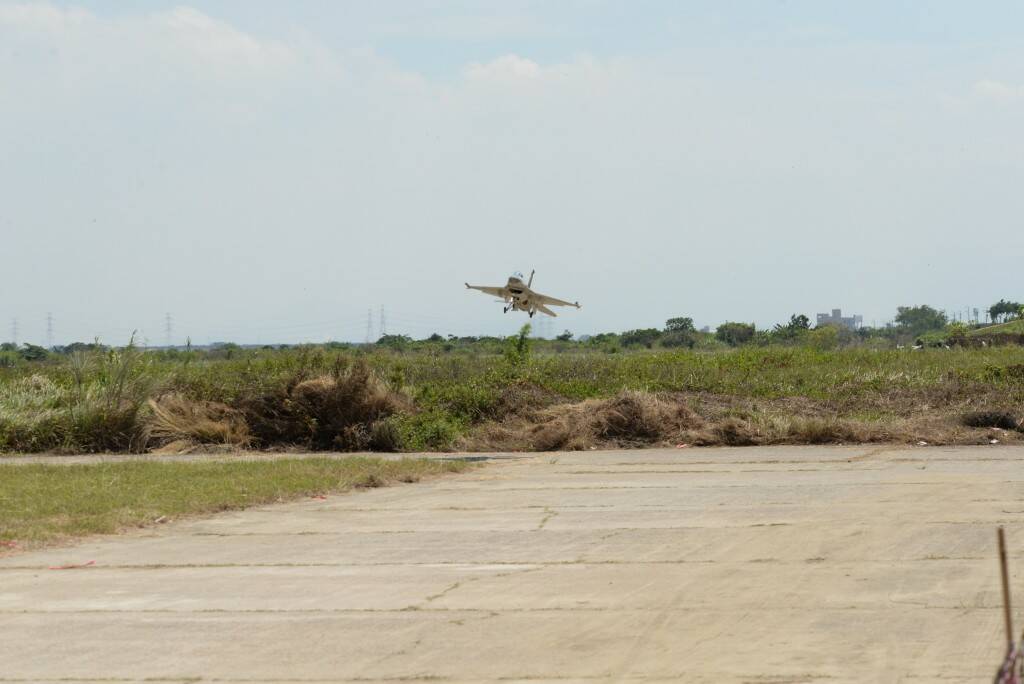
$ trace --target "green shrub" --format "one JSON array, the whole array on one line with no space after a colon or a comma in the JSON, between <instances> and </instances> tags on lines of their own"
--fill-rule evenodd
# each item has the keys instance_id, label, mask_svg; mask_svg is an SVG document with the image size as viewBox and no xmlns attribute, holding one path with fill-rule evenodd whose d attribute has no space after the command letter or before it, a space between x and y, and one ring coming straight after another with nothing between
<instances>
[{"instance_id":1,"label":"green shrub","mask_svg":"<svg viewBox=\"0 0 1024 684\"><path fill-rule=\"evenodd\" d=\"M726 322L716 328L715 338L731 346L737 346L750 341L755 337L756 327L752 324L733 322Z\"/></svg>"},{"instance_id":2,"label":"green shrub","mask_svg":"<svg viewBox=\"0 0 1024 684\"><path fill-rule=\"evenodd\" d=\"M522 326L517 335L507 338L504 351L504 356L509 365L515 368L521 367L529 361L531 342L529 338L531 327L528 323Z\"/></svg>"},{"instance_id":3,"label":"green shrub","mask_svg":"<svg viewBox=\"0 0 1024 684\"><path fill-rule=\"evenodd\" d=\"M402 415L395 420L395 426L400 437L399 442L401 449L407 451L448 451L454 446L454 442L465 430L465 424L456 418L441 411L426 411L421 413Z\"/></svg>"},{"instance_id":4,"label":"green shrub","mask_svg":"<svg viewBox=\"0 0 1024 684\"><path fill-rule=\"evenodd\" d=\"M831 350L837 348L839 341L839 331L834 325L825 325L806 332L809 346L814 349L822 351Z\"/></svg>"}]
</instances>

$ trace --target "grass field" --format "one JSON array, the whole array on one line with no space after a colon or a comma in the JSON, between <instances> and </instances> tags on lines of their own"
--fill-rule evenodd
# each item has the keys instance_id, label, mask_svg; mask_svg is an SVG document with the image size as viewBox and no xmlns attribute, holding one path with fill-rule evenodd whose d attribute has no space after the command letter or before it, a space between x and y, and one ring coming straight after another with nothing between
<instances>
[{"instance_id":1,"label":"grass field","mask_svg":"<svg viewBox=\"0 0 1024 684\"><path fill-rule=\"evenodd\" d=\"M414 482L424 477L461 471L470 466L461 461L431 461L424 459L336 458L313 457L267 461L206 462L129 462L74 465L0 464L0 551L26 548L71 537L110 533L193 515L206 514L361 488L384 486L396 482Z\"/></svg>"},{"instance_id":2,"label":"grass field","mask_svg":"<svg viewBox=\"0 0 1024 684\"><path fill-rule=\"evenodd\" d=\"M590 448L664 443L723 444L926 440L932 443L975 443L989 440L987 423L1012 427L1024 408L1024 348L1017 346L911 350L857 348L822 350L801 346L742 347L725 351L662 350L609 353L573 351L537 354L511 341L502 353L445 353L439 348L404 353L315 347L281 350L239 350L226 354L105 350L0 368L0 452L177 451L200 448L297 448L306 450L385 451Z\"/></svg>"},{"instance_id":3,"label":"grass field","mask_svg":"<svg viewBox=\"0 0 1024 684\"><path fill-rule=\"evenodd\" d=\"M987 326L973 330L968 335L974 337L982 337L1003 334L1008 334L1019 335L1024 334L1024 319L1018 319L1009 322Z\"/></svg>"}]
</instances>

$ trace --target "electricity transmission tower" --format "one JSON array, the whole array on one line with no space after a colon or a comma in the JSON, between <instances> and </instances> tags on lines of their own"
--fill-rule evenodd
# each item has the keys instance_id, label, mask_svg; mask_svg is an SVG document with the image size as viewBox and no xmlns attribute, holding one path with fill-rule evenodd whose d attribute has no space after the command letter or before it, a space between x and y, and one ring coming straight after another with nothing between
<instances>
[{"instance_id":1,"label":"electricity transmission tower","mask_svg":"<svg viewBox=\"0 0 1024 684\"><path fill-rule=\"evenodd\" d=\"M13 318L11 324L11 343L16 346L18 345L18 322L17 318Z\"/></svg>"},{"instance_id":2,"label":"electricity transmission tower","mask_svg":"<svg viewBox=\"0 0 1024 684\"><path fill-rule=\"evenodd\" d=\"M372 309L368 309L367 315L366 330L365 343L370 344L372 340L372 332L373 328L372 319Z\"/></svg>"},{"instance_id":3,"label":"electricity transmission tower","mask_svg":"<svg viewBox=\"0 0 1024 684\"><path fill-rule=\"evenodd\" d=\"M165 335L166 345L169 349L172 345L173 335L173 318L169 312L165 314Z\"/></svg>"},{"instance_id":4,"label":"electricity transmission tower","mask_svg":"<svg viewBox=\"0 0 1024 684\"><path fill-rule=\"evenodd\" d=\"M46 319L46 345L47 349L53 349L53 319L52 312L48 312Z\"/></svg>"},{"instance_id":5,"label":"electricity transmission tower","mask_svg":"<svg viewBox=\"0 0 1024 684\"><path fill-rule=\"evenodd\" d=\"M382 304L380 307L380 321L379 323L380 329L379 333L380 337L384 337L387 334L386 329L386 320L384 307Z\"/></svg>"}]
</instances>

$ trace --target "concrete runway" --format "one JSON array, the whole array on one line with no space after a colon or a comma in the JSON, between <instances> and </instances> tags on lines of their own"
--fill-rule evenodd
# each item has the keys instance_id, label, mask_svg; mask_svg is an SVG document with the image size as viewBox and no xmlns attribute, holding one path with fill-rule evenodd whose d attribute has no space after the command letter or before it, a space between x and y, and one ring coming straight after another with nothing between
<instances>
[{"instance_id":1,"label":"concrete runway","mask_svg":"<svg viewBox=\"0 0 1024 684\"><path fill-rule=\"evenodd\" d=\"M546 454L494 462L466 475L169 524L118 537L0 558L0 682L76 680L361 681L571 681L804 682L991 681L1004 644L994 528L1006 524L1018 607L1024 603L1024 447L907 448L870 446L701 449ZM50 570L50 566L96 562L82 569Z\"/></svg>"}]
</instances>

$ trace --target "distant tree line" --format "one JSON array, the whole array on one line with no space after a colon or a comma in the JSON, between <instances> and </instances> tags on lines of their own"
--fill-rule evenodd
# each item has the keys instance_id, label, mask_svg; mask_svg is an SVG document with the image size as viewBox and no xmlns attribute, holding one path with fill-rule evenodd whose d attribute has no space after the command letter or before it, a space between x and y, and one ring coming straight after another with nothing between
<instances>
[{"instance_id":1,"label":"distant tree line","mask_svg":"<svg viewBox=\"0 0 1024 684\"><path fill-rule=\"evenodd\" d=\"M1024 317L1024 305L1018 302L1001 299L988 309L990 320L996 323Z\"/></svg>"},{"instance_id":2,"label":"distant tree line","mask_svg":"<svg viewBox=\"0 0 1024 684\"><path fill-rule=\"evenodd\" d=\"M646 328L604 333L578 338L567 329L553 340L537 340L543 349L557 351L584 348L613 352L623 349L709 349L750 345L805 345L821 349L875 342L879 345L965 343L973 325L950 320L946 313L928 305L898 306L893 324L882 327L862 327L855 330L831 324L813 327L807 315L794 313L785 321L766 329L759 329L752 323L729 321L722 323L712 332L698 331L691 316L679 316L668 319L662 328ZM400 334L382 335L373 346L400 352L427 348L444 351L469 350L475 353L506 353L508 340L492 336L458 336L435 333L421 340ZM19 361L42 361L53 355L63 355L109 349L98 342L89 343L77 342L47 349L39 345L0 343L0 367ZM232 358L244 352L240 345L226 342L214 344L203 350L193 350L190 343L186 349L161 349L150 352L172 357L201 354L203 358ZM991 321L995 324L1024 318L1024 305L1016 301L1001 299L987 309ZM361 345L339 342L329 342L319 346L331 349L356 348ZM261 350L272 350L304 345L264 345ZM522 346L525 334L521 330L516 338Z\"/></svg>"}]
</instances>

